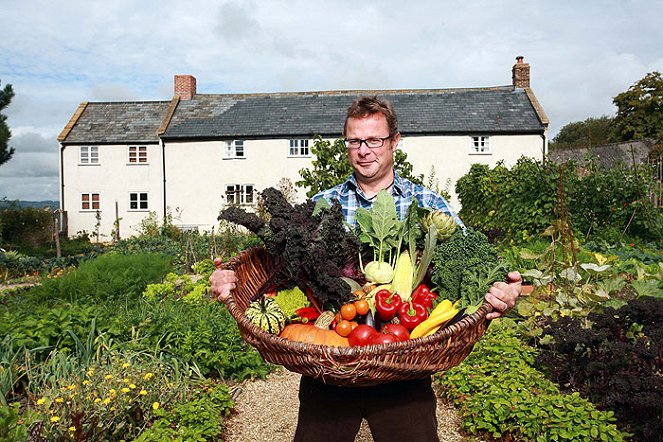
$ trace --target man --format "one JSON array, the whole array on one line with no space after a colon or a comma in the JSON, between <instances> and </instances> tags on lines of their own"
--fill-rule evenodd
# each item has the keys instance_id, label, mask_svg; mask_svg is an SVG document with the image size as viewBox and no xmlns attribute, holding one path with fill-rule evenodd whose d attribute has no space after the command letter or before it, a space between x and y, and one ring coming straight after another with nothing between
<instances>
[{"instance_id":1,"label":"man","mask_svg":"<svg viewBox=\"0 0 663 442\"><path fill-rule=\"evenodd\" d=\"M332 386L302 375L299 394L300 406L295 441L354 441L363 418L367 419L375 441L437 441L436 400L430 377L419 380L388 383L380 386L356 388ZM412 198L416 198L421 206L434 208L452 215L461 226L461 221L440 195L398 176L394 170L394 154L400 139L396 114L390 102L373 97L361 97L348 108L344 131L349 160L354 172L344 183L315 195L312 199L338 200L342 205L346 221L351 225L356 225L355 212L358 207L370 207L378 192L385 189L393 195L400 219L404 218ZM488 291L485 298L495 309L486 317L493 320L514 307L521 290L521 275L517 272L510 272L507 282L496 282ZM219 300L227 299L237 280L233 272L217 270L210 278L212 292L218 295Z\"/></svg>"}]
</instances>

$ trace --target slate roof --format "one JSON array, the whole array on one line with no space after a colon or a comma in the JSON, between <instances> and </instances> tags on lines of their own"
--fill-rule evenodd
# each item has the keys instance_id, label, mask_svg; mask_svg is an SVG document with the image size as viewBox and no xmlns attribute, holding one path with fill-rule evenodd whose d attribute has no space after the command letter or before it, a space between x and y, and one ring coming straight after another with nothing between
<instances>
[{"instance_id":1,"label":"slate roof","mask_svg":"<svg viewBox=\"0 0 663 442\"><path fill-rule=\"evenodd\" d=\"M155 143L159 142L158 130L167 113L170 101L141 101L139 102L91 102L87 104L69 132L63 140L63 144L92 144L117 143L121 144L138 143Z\"/></svg>"},{"instance_id":2,"label":"slate roof","mask_svg":"<svg viewBox=\"0 0 663 442\"><path fill-rule=\"evenodd\" d=\"M538 116L525 90L504 86L491 88L433 90L377 91L344 91L232 95L208 94L196 94L192 100L180 101L167 129L163 135L163 139L259 138L300 136L307 137L317 134L325 136L340 136L347 108L355 98L361 95L377 95L392 101L398 114L400 132L404 135L429 134L476 133L494 134L503 133L544 133L544 125Z\"/></svg>"},{"instance_id":3,"label":"slate roof","mask_svg":"<svg viewBox=\"0 0 663 442\"><path fill-rule=\"evenodd\" d=\"M491 88L372 91L342 91L254 94L196 94L192 100L169 101L99 102L82 103L61 135L60 140L63 144L157 143L161 127L163 139L208 139L312 137L317 134L336 138L341 135L347 107L360 95L377 95L392 101L398 114L400 132L404 135L453 134L502 134L543 133L547 123L539 117L546 118L538 104L530 91L509 86ZM171 118L169 111L170 104L177 105Z\"/></svg>"}]
</instances>

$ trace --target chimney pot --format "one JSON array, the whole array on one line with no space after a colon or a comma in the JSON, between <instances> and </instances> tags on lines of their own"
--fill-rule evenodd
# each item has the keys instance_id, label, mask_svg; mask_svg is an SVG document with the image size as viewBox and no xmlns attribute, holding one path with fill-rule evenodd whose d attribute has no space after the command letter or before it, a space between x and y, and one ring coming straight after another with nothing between
<instances>
[{"instance_id":1,"label":"chimney pot","mask_svg":"<svg viewBox=\"0 0 663 442\"><path fill-rule=\"evenodd\" d=\"M516 56L516 62L512 69L512 80L514 88L530 88L530 66L528 63L524 63L524 56Z\"/></svg>"},{"instance_id":2,"label":"chimney pot","mask_svg":"<svg viewBox=\"0 0 663 442\"><path fill-rule=\"evenodd\" d=\"M174 75L174 94L180 97L181 100L191 100L196 93L196 78L191 75Z\"/></svg>"}]
</instances>

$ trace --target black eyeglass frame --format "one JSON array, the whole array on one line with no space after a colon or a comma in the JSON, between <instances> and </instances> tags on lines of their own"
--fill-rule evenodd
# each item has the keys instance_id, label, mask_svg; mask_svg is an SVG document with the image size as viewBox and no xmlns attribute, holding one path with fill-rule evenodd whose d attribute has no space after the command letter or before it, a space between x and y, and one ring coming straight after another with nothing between
<instances>
[{"instance_id":1,"label":"black eyeglass frame","mask_svg":"<svg viewBox=\"0 0 663 442\"><path fill-rule=\"evenodd\" d=\"M365 139L346 139L345 142L346 147L350 150L356 150L360 149L362 144L366 144L369 149L376 149L381 148L386 140L393 138L393 135L390 135L386 137L373 137ZM379 141L379 144L372 145L368 143L372 141ZM350 143L360 143L356 146L351 146Z\"/></svg>"}]
</instances>

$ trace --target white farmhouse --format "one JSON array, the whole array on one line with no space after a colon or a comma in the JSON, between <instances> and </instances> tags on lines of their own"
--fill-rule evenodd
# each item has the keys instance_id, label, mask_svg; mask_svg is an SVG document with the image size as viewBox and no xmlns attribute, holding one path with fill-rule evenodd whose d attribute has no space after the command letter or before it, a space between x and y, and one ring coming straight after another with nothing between
<instances>
[{"instance_id":1,"label":"white farmhouse","mask_svg":"<svg viewBox=\"0 0 663 442\"><path fill-rule=\"evenodd\" d=\"M68 235L97 230L108 238L119 217L121 237L133 236L140 221L153 211L160 217L172 213L175 224L188 229L209 230L216 225L219 210L228 203L255 204L255 192L276 184L284 177L294 182L300 179L299 170L312 165L310 149L315 134L332 140L341 136L346 108L360 95L378 95L393 102L398 114L403 148L416 174L430 175L432 168L442 184L448 179L453 183L468 171L472 163L495 165L499 160L511 166L521 155L543 160L547 150L548 119L530 88L530 66L519 56L512 70L512 84L507 86L454 89L376 90L248 94L198 94L194 76L175 75L175 97L170 101L114 102L82 102L59 137L60 159L61 209L66 215ZM303 200L306 192L300 188L298 196Z\"/></svg>"}]
</instances>

